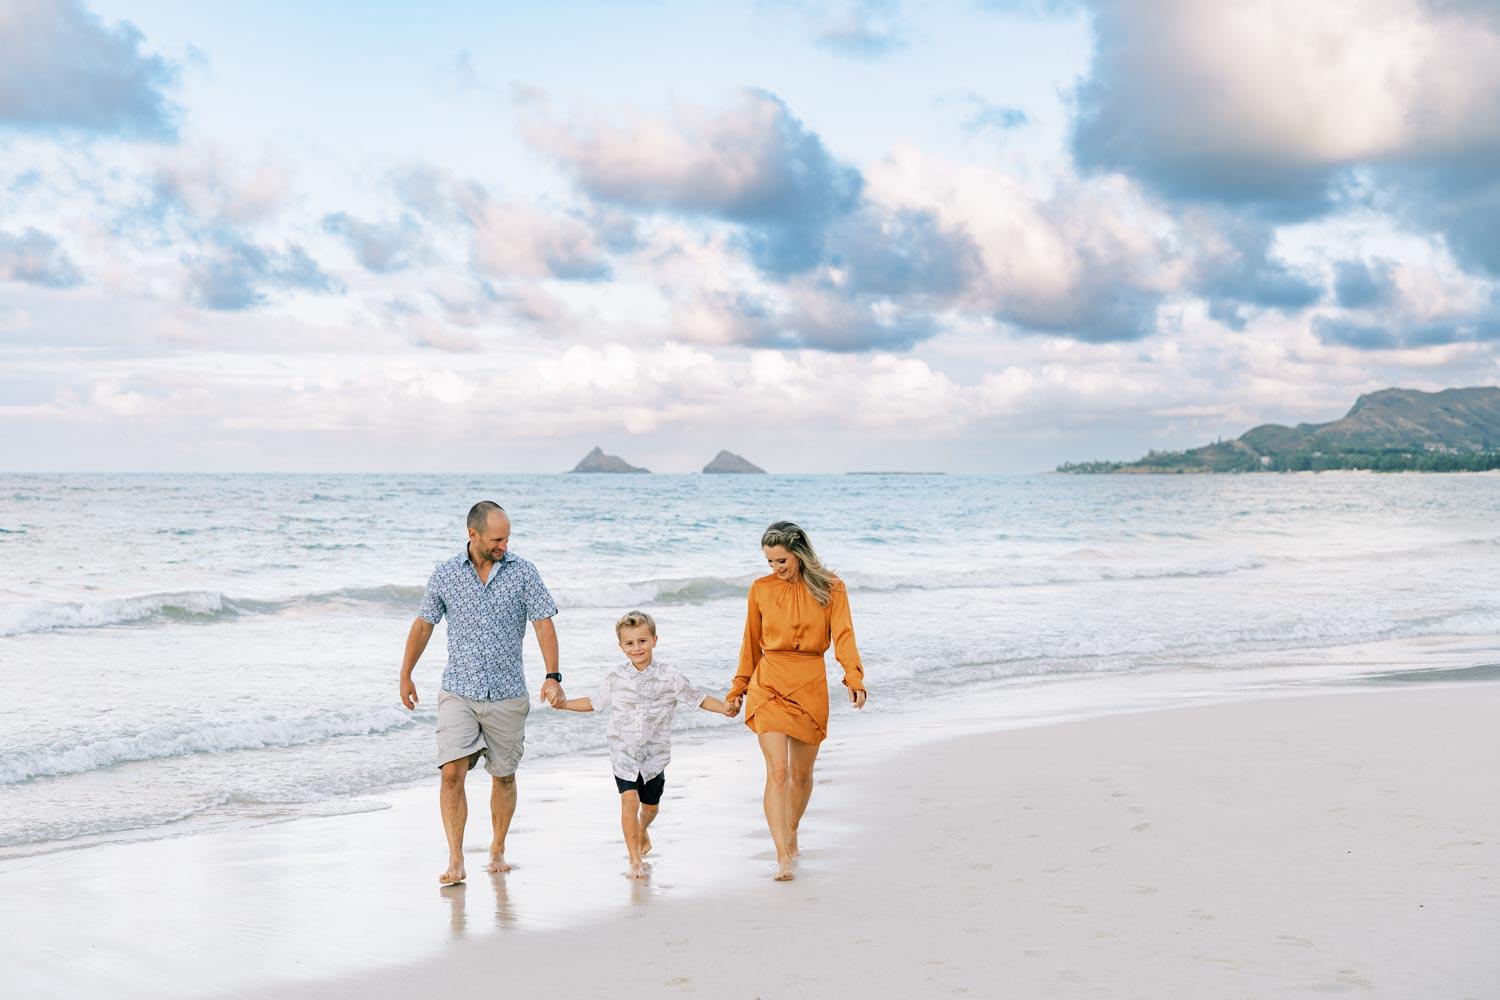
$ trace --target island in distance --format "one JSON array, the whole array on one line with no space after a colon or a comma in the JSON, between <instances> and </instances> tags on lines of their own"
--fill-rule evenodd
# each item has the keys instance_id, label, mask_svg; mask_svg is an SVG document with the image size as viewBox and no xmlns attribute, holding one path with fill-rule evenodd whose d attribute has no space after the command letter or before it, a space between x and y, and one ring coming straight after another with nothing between
<instances>
[{"instance_id":1,"label":"island in distance","mask_svg":"<svg viewBox=\"0 0 1500 1000\"><path fill-rule=\"evenodd\" d=\"M570 473L649 473L648 469L632 466L618 456L605 454L600 447L596 446L572 469Z\"/></svg>"},{"instance_id":2,"label":"island in distance","mask_svg":"<svg viewBox=\"0 0 1500 1000\"><path fill-rule=\"evenodd\" d=\"M726 450L721 450L714 459L703 468L702 472L708 474L765 474L765 470L757 466L741 456Z\"/></svg>"},{"instance_id":3,"label":"island in distance","mask_svg":"<svg viewBox=\"0 0 1500 1000\"><path fill-rule=\"evenodd\" d=\"M1357 469L1380 471L1484 471L1500 469L1500 387L1473 387L1429 392L1391 388L1360 396L1344 418L1324 424L1260 425L1237 438L1179 452L1151 452L1139 461L1064 463L1056 471L1075 474L1124 473L1223 473Z\"/></svg>"}]
</instances>

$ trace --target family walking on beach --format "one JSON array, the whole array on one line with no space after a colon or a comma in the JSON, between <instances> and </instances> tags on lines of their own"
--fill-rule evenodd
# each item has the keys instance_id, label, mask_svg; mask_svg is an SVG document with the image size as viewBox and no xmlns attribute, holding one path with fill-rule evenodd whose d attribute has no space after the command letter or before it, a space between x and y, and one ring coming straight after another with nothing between
<instances>
[{"instance_id":1,"label":"family walking on beach","mask_svg":"<svg viewBox=\"0 0 1500 1000\"><path fill-rule=\"evenodd\" d=\"M521 663L526 622L532 625L546 671L539 698L557 710L609 712L608 753L621 801L621 824L629 859L628 877L645 878L643 858L652 848L647 830L657 815L670 759L670 726L678 702L732 717L744 708L746 725L756 734L767 766L763 807L776 852L778 881L793 880L800 823L812 795L814 763L827 732L829 701L824 655L832 646L853 708L863 708L866 695L845 585L819 561L805 530L790 522L775 522L762 534L761 547L771 572L751 583L738 669L723 700L703 694L680 673L652 659L658 638L656 621L643 611L629 611L614 626L623 659L608 669L593 696L569 699L563 691L554 618L558 609L534 564L509 551L511 521L499 504L481 500L468 512L466 550L435 567L407 639L398 685L403 706L414 710L419 698L411 675L438 622L448 619L448 660L436 705L441 814L449 851L448 866L438 879L444 886L464 882L463 836L467 819L466 775L482 754L492 778L489 873L510 871L504 846L517 801L515 774L521 758L530 703Z\"/></svg>"}]
</instances>

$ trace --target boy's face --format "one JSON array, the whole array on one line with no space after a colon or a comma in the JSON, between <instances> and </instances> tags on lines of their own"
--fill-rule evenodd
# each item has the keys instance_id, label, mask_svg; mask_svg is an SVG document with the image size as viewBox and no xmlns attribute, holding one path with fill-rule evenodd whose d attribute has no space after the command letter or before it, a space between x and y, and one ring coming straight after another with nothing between
<instances>
[{"instance_id":1,"label":"boy's face","mask_svg":"<svg viewBox=\"0 0 1500 1000\"><path fill-rule=\"evenodd\" d=\"M642 670L651 663L653 651L657 643L657 638L646 625L628 626L619 630L618 637L620 647L632 664Z\"/></svg>"}]
</instances>

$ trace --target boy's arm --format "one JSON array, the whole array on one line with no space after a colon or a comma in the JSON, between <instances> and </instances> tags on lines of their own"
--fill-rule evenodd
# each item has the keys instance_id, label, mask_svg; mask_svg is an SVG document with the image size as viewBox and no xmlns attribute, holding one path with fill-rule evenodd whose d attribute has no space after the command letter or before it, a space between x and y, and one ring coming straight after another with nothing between
<instances>
[{"instance_id":1,"label":"boy's arm","mask_svg":"<svg viewBox=\"0 0 1500 1000\"><path fill-rule=\"evenodd\" d=\"M579 712L593 712L594 708L591 700L588 696L579 698L567 699L553 707L563 710Z\"/></svg>"},{"instance_id":2,"label":"boy's arm","mask_svg":"<svg viewBox=\"0 0 1500 1000\"><path fill-rule=\"evenodd\" d=\"M732 718L738 713L738 707L732 708L723 701L713 696L705 696L699 704L699 707L709 711L724 715Z\"/></svg>"}]
</instances>

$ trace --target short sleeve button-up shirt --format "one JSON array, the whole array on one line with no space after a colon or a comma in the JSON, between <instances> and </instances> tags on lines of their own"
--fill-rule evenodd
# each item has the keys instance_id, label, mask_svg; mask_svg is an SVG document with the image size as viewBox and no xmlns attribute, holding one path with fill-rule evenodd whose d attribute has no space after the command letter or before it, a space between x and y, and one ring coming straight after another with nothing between
<instances>
[{"instance_id":1,"label":"short sleeve button-up shirt","mask_svg":"<svg viewBox=\"0 0 1500 1000\"><path fill-rule=\"evenodd\" d=\"M627 661L607 670L591 703L597 711L609 711L607 734L612 767L616 776L627 781L653 779L664 771L670 760L670 730L677 703L698 706L705 696L678 671L655 662L642 671Z\"/></svg>"},{"instance_id":2,"label":"short sleeve button-up shirt","mask_svg":"<svg viewBox=\"0 0 1500 1000\"><path fill-rule=\"evenodd\" d=\"M466 549L458 556L437 565L428 581L418 616L432 624L448 618L448 662L442 677L442 689L472 700L491 701L527 696L522 652L527 622L554 616L559 611L533 563L508 551L492 568L488 580L480 579Z\"/></svg>"}]
</instances>

